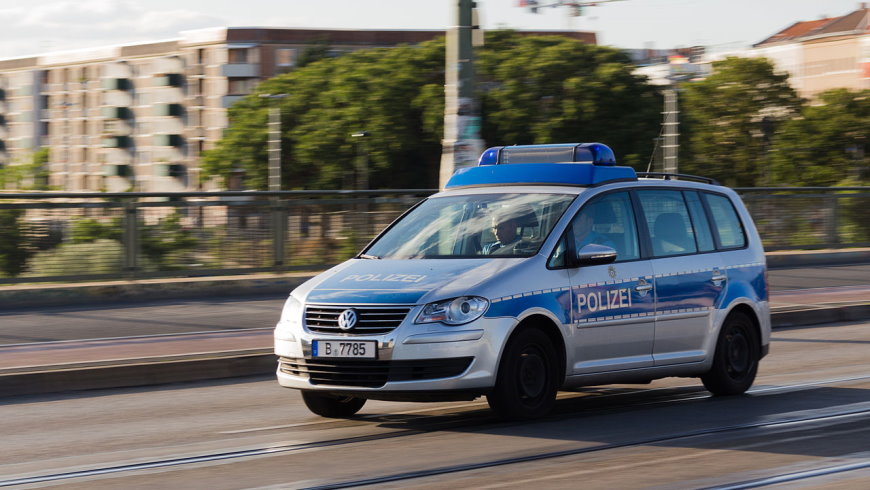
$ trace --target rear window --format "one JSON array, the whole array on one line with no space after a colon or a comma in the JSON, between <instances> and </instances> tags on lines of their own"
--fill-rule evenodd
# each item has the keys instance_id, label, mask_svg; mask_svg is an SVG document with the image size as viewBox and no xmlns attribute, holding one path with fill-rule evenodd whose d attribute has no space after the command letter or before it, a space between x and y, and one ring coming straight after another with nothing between
<instances>
[{"instance_id":1,"label":"rear window","mask_svg":"<svg viewBox=\"0 0 870 490\"><path fill-rule=\"evenodd\" d=\"M712 216L714 228L717 234L720 248L740 248L746 246L746 241L744 231L742 225L735 209L729 198L720 195L712 194L704 194Z\"/></svg>"}]
</instances>

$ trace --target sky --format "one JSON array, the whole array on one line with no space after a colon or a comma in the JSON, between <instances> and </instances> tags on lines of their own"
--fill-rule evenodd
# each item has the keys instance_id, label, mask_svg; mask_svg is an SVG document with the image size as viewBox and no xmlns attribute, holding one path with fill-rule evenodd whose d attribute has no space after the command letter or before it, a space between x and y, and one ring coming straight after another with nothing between
<instances>
[{"instance_id":1,"label":"sky","mask_svg":"<svg viewBox=\"0 0 870 490\"><path fill-rule=\"evenodd\" d=\"M38 0L0 0L0 58L18 57L56 51L175 38L180 31L219 26L260 27L370 29L443 29L455 22L452 13L458 0ZM508 28L538 30L576 30L597 32L599 44L625 48L668 48L704 45L715 51L747 47L798 21L843 15L858 8L858 0L621 0L586 8L582 17L571 17L567 8L544 8L536 15L518 6L519 0L478 0L483 28ZM538 0L542 5L556 0Z\"/></svg>"}]
</instances>

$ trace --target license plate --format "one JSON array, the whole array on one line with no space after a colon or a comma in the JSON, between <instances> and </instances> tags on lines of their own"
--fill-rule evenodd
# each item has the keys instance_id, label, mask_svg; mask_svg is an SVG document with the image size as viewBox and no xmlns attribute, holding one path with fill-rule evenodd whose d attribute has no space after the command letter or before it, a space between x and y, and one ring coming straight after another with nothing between
<instances>
[{"instance_id":1,"label":"license plate","mask_svg":"<svg viewBox=\"0 0 870 490\"><path fill-rule=\"evenodd\" d=\"M315 340L312 344L312 353L313 357L324 358L346 358L373 359L377 359L377 347L375 341L351 341Z\"/></svg>"}]
</instances>

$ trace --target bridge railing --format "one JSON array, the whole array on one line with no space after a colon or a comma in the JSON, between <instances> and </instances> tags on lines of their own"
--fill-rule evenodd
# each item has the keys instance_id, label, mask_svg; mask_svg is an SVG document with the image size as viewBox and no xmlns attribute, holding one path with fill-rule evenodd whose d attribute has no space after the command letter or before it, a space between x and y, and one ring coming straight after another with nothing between
<instances>
[{"instance_id":1,"label":"bridge railing","mask_svg":"<svg viewBox=\"0 0 870 490\"><path fill-rule=\"evenodd\" d=\"M202 276L321 269L353 256L381 230L417 202L436 191L424 189L399 190L151 193L0 193L0 284L182 276ZM870 245L870 187L843 188L737 188L755 219L767 250L858 247Z\"/></svg>"}]
</instances>

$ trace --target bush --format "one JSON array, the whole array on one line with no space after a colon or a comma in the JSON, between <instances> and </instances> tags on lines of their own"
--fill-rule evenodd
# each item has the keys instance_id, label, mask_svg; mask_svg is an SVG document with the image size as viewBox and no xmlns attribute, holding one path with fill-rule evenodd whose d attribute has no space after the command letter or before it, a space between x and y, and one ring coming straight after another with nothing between
<instances>
[{"instance_id":1,"label":"bush","mask_svg":"<svg viewBox=\"0 0 870 490\"><path fill-rule=\"evenodd\" d=\"M20 220L23 211L16 209L4 209L0 211L0 275L17 276L24 268L27 257L26 250L23 243L25 239Z\"/></svg>"},{"instance_id":2,"label":"bush","mask_svg":"<svg viewBox=\"0 0 870 490\"><path fill-rule=\"evenodd\" d=\"M33 277L58 276L62 275L83 276L99 274L117 274L123 271L124 263L124 251L123 246L119 241L104 239L99 239L92 242L80 243L66 243L54 249L35 254L30 261L28 269L24 276ZM155 270L154 264L145 258L139 265L141 270Z\"/></svg>"}]
</instances>

